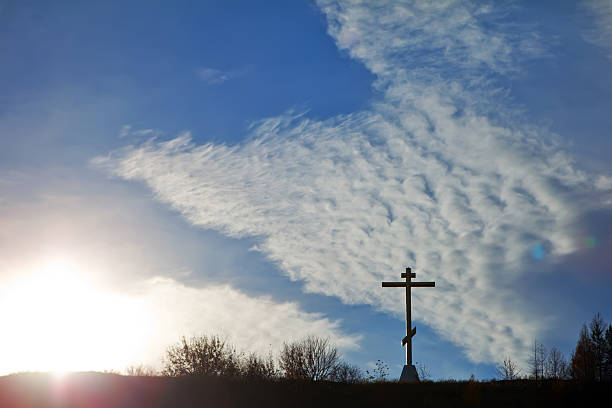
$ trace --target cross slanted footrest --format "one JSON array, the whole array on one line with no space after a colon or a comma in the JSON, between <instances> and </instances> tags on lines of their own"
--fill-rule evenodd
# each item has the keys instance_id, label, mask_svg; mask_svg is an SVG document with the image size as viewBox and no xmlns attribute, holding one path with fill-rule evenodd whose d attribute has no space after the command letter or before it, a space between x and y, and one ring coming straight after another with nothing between
<instances>
[{"instance_id":1,"label":"cross slanted footrest","mask_svg":"<svg viewBox=\"0 0 612 408\"><path fill-rule=\"evenodd\" d=\"M408 342L409 338L408 336L405 336L402 340L402 346L403 346ZM413 327L410 333L410 337L410 338L414 336L416 333L416 327Z\"/></svg>"}]
</instances>

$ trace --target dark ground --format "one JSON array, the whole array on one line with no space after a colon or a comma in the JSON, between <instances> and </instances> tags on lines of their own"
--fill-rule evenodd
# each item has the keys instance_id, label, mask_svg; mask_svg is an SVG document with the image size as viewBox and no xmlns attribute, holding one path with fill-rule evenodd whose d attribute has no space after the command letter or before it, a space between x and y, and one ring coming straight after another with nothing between
<instances>
[{"instance_id":1,"label":"dark ground","mask_svg":"<svg viewBox=\"0 0 612 408\"><path fill-rule=\"evenodd\" d=\"M97 373L75 373L59 378L49 374L32 374L28 373L0 377L0 407L95 407L318 407L326 406L347 407L373 407L396 406L425 407L563 407L609 406L612 397L612 384L583 384L566 381L546 381L538 384L532 381L492 382L450 382L410 384L386 383L372 383L352 385L332 383L309 383L293 381L266 382L235 379L202 378L134 377Z\"/></svg>"}]
</instances>

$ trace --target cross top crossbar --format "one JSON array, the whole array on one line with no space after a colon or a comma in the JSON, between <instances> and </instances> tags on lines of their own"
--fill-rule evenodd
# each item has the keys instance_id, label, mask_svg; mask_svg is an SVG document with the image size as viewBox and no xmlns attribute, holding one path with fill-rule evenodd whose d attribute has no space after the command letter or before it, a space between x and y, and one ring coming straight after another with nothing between
<instances>
[{"instance_id":1,"label":"cross top crossbar","mask_svg":"<svg viewBox=\"0 0 612 408\"><path fill-rule=\"evenodd\" d=\"M416 328L411 328L411 287L435 287L435 282L412 282L411 279L416 278L416 274L411 271L411 268L407 267L405 272L401 273L401 277L405 278L405 282L382 282L382 287L402 287L406 288L406 335L402 340L402 346L406 345L406 365L412 365L412 338L416 333Z\"/></svg>"}]
</instances>

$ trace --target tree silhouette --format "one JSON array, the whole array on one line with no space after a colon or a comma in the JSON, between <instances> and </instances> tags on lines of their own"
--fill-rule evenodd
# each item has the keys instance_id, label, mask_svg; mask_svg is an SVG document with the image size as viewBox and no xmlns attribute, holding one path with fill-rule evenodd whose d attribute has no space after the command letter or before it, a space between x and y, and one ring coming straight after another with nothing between
<instances>
[{"instance_id":1,"label":"tree silhouette","mask_svg":"<svg viewBox=\"0 0 612 408\"><path fill-rule=\"evenodd\" d=\"M605 338L606 342L604 356L604 381L612 381L612 324L609 324L607 329L605 333Z\"/></svg>"},{"instance_id":2,"label":"tree silhouette","mask_svg":"<svg viewBox=\"0 0 612 408\"><path fill-rule=\"evenodd\" d=\"M590 338L593 348L594 358L595 380L602 381L604 374L604 357L606 349L606 340L604 336L605 323L599 312L593 318L590 324Z\"/></svg>"},{"instance_id":3,"label":"tree silhouette","mask_svg":"<svg viewBox=\"0 0 612 408\"><path fill-rule=\"evenodd\" d=\"M497 371L497 375L500 379L505 380L514 380L520 378L520 370L517 363L509 358L511 357L506 357L503 362L496 367Z\"/></svg>"},{"instance_id":4,"label":"tree silhouette","mask_svg":"<svg viewBox=\"0 0 612 408\"><path fill-rule=\"evenodd\" d=\"M556 347L552 347L547 356L544 366L544 377L546 378L563 379L568 377L569 373L569 368L566 360L563 354Z\"/></svg>"},{"instance_id":5,"label":"tree silhouette","mask_svg":"<svg viewBox=\"0 0 612 408\"><path fill-rule=\"evenodd\" d=\"M324 339L312 336L309 336L302 340L284 344L279 357L279 364L284 373L287 378L296 379L305 379L313 381L327 380L331 379L340 362L339 354L336 348L330 344L328 339Z\"/></svg>"},{"instance_id":6,"label":"tree silhouette","mask_svg":"<svg viewBox=\"0 0 612 408\"><path fill-rule=\"evenodd\" d=\"M271 353L266 360L265 360L253 352L241 361L240 366L240 372L242 376L253 379L274 379L278 377L279 373L275 366Z\"/></svg>"},{"instance_id":7,"label":"tree silhouette","mask_svg":"<svg viewBox=\"0 0 612 408\"><path fill-rule=\"evenodd\" d=\"M336 365L330 377L330 380L337 382L352 384L359 383L364 381L364 377L362 372L360 368L345 362L341 362Z\"/></svg>"},{"instance_id":8,"label":"tree silhouette","mask_svg":"<svg viewBox=\"0 0 612 408\"><path fill-rule=\"evenodd\" d=\"M587 326L584 324L580 332L579 338L575 349L572 355L571 360L570 370L572 378L582 381L593 381L595 378L595 355L593 343L592 343Z\"/></svg>"},{"instance_id":9,"label":"tree silhouette","mask_svg":"<svg viewBox=\"0 0 612 408\"><path fill-rule=\"evenodd\" d=\"M544 377L544 365L546 357L546 348L542 343L538 343L536 338L534 342L533 356L530 362L531 370L531 377L537 381Z\"/></svg>"},{"instance_id":10,"label":"tree silhouette","mask_svg":"<svg viewBox=\"0 0 612 408\"><path fill-rule=\"evenodd\" d=\"M171 376L200 375L229 376L235 376L240 373L239 360L234 349L226 345L226 342L217 336L209 336L204 335L187 338L183 336L178 343L169 347L164 360L164 367L163 374Z\"/></svg>"}]
</instances>

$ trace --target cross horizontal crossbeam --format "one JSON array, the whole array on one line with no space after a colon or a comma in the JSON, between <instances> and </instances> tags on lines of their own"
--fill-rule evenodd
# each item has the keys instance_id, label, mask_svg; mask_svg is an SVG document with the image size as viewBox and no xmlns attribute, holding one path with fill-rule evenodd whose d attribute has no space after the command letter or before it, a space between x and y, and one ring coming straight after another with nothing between
<instances>
[{"instance_id":1,"label":"cross horizontal crossbeam","mask_svg":"<svg viewBox=\"0 0 612 408\"><path fill-rule=\"evenodd\" d=\"M435 287L435 282L409 282L411 283L403 282L382 282L382 287L407 287L408 284L411 287Z\"/></svg>"}]
</instances>

